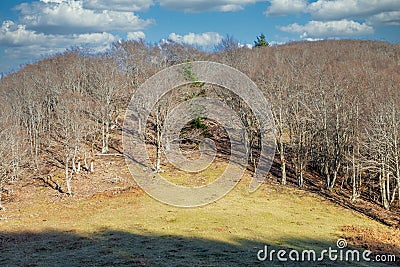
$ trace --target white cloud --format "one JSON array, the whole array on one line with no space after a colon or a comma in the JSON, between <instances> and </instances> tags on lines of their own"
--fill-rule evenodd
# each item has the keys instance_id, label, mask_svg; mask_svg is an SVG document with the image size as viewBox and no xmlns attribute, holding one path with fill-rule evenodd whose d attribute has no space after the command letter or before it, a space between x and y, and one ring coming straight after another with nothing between
<instances>
[{"instance_id":1,"label":"white cloud","mask_svg":"<svg viewBox=\"0 0 400 267\"><path fill-rule=\"evenodd\" d=\"M305 41L311 42L315 42L323 40L322 38L304 38Z\"/></svg>"},{"instance_id":2,"label":"white cloud","mask_svg":"<svg viewBox=\"0 0 400 267\"><path fill-rule=\"evenodd\" d=\"M214 32L208 32L199 34L191 33L190 33L186 35L182 36L175 33L171 33L168 38L173 41L178 43L191 45L204 47L216 45L222 41L223 37L223 36L218 33Z\"/></svg>"},{"instance_id":3,"label":"white cloud","mask_svg":"<svg viewBox=\"0 0 400 267\"><path fill-rule=\"evenodd\" d=\"M125 11L147 11L150 7L150 6L154 4L153 0L134 0L136 1L130 0L83 0L83 7L88 9L101 10Z\"/></svg>"},{"instance_id":4,"label":"white cloud","mask_svg":"<svg viewBox=\"0 0 400 267\"><path fill-rule=\"evenodd\" d=\"M343 19L360 18L364 17L378 14L384 12L396 11L400 11L400 0L319 0L308 5L308 9L314 19L323 20L336 20Z\"/></svg>"},{"instance_id":5,"label":"white cloud","mask_svg":"<svg viewBox=\"0 0 400 267\"><path fill-rule=\"evenodd\" d=\"M177 10L182 10L186 12L193 12L212 11L216 11L229 12L241 10L243 9L245 5L252 4L259 2L266 1L264 0L157 0L160 6L168 9Z\"/></svg>"},{"instance_id":6,"label":"white cloud","mask_svg":"<svg viewBox=\"0 0 400 267\"><path fill-rule=\"evenodd\" d=\"M74 46L89 48L96 52L100 52L110 48L110 44L120 39L119 38L109 33L96 33L80 34L58 35L39 33L31 30L27 30L25 26L17 24L11 21L4 21L0 29L0 46L6 46L5 52L8 58L15 59L36 59L44 55L50 55L55 53L64 51L67 48Z\"/></svg>"},{"instance_id":7,"label":"white cloud","mask_svg":"<svg viewBox=\"0 0 400 267\"><path fill-rule=\"evenodd\" d=\"M372 27L364 23L361 24L357 22L348 20L341 20L339 21L329 21L325 22L317 21L311 21L305 25L300 25L296 23L287 26L283 26L277 27L281 30L290 33L300 34L300 37L305 39L308 38L323 38L346 37L352 37L358 35L366 35L371 34L375 31Z\"/></svg>"},{"instance_id":8,"label":"white cloud","mask_svg":"<svg viewBox=\"0 0 400 267\"><path fill-rule=\"evenodd\" d=\"M47 3L61 3L66 1L64 0L40 0L40 2Z\"/></svg>"},{"instance_id":9,"label":"white cloud","mask_svg":"<svg viewBox=\"0 0 400 267\"><path fill-rule=\"evenodd\" d=\"M266 10L264 14L267 15L276 15L278 16L292 14L304 12L306 11L307 4L307 0L270 0L271 6Z\"/></svg>"},{"instance_id":10,"label":"white cloud","mask_svg":"<svg viewBox=\"0 0 400 267\"><path fill-rule=\"evenodd\" d=\"M226 4L228 5L223 5L215 7L214 11L229 12L233 12L241 10L245 9L244 8L242 5L234 4Z\"/></svg>"},{"instance_id":11,"label":"white cloud","mask_svg":"<svg viewBox=\"0 0 400 267\"><path fill-rule=\"evenodd\" d=\"M131 12L124 12L104 10L100 11L85 9L81 1L69 0L42 0L42 2L25 3L18 5L15 9L20 11L20 22L26 25L27 29L35 30L40 32L57 34L80 33L96 32L119 31L134 31L141 30L154 22L151 20L144 20L135 15Z\"/></svg>"},{"instance_id":12,"label":"white cloud","mask_svg":"<svg viewBox=\"0 0 400 267\"><path fill-rule=\"evenodd\" d=\"M138 32L128 32L127 35L127 39L130 40L139 41L137 40L145 39L146 37L145 33L141 31L136 31Z\"/></svg>"},{"instance_id":13,"label":"white cloud","mask_svg":"<svg viewBox=\"0 0 400 267\"><path fill-rule=\"evenodd\" d=\"M240 43L238 43L238 47L240 48L244 48L251 49L253 48L253 45L248 43L244 44Z\"/></svg>"},{"instance_id":14,"label":"white cloud","mask_svg":"<svg viewBox=\"0 0 400 267\"><path fill-rule=\"evenodd\" d=\"M282 41L270 41L269 44L271 46L276 46L285 44L288 42Z\"/></svg>"},{"instance_id":15,"label":"white cloud","mask_svg":"<svg viewBox=\"0 0 400 267\"><path fill-rule=\"evenodd\" d=\"M5 46L21 46L27 43L33 43L42 42L46 39L44 34L36 34L35 32L26 30L25 25L18 25L11 21L4 21L0 29L0 45Z\"/></svg>"},{"instance_id":16,"label":"white cloud","mask_svg":"<svg viewBox=\"0 0 400 267\"><path fill-rule=\"evenodd\" d=\"M366 21L367 24L372 25L377 25L381 26L384 25L399 26L400 24L400 11L394 11L390 12L386 12L371 16Z\"/></svg>"}]
</instances>

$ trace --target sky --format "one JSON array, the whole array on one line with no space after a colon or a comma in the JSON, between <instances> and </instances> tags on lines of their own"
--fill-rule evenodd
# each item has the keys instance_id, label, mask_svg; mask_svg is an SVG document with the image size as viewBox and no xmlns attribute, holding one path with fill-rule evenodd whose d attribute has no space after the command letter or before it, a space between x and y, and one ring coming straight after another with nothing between
<instances>
[{"instance_id":1,"label":"sky","mask_svg":"<svg viewBox=\"0 0 400 267\"><path fill-rule=\"evenodd\" d=\"M226 35L232 36L243 45L251 46L258 35L265 34L268 42L273 45L277 45L293 41L312 41L324 39L350 39L377 40L400 44L400 0L187 0L38 0L34 1L24 0L0 0L0 73L7 73L17 70L20 66L74 47L83 47L94 52L100 52L108 50L112 43L122 40L137 40L142 39L153 44L167 40L192 45L210 52Z\"/></svg>"}]
</instances>

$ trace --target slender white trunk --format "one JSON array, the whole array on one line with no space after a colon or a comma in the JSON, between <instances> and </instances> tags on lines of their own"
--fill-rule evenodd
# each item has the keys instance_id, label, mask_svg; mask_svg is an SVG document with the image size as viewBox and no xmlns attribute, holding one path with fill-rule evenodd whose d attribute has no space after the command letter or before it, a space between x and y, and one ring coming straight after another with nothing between
<instances>
[{"instance_id":1,"label":"slender white trunk","mask_svg":"<svg viewBox=\"0 0 400 267\"><path fill-rule=\"evenodd\" d=\"M104 154L108 153L109 148L109 126L107 121L103 121L102 126L102 153Z\"/></svg>"},{"instance_id":2,"label":"slender white trunk","mask_svg":"<svg viewBox=\"0 0 400 267\"><path fill-rule=\"evenodd\" d=\"M76 161L75 163L76 159L76 158L75 154L72 158L72 164L71 162L72 166L72 169L75 174L77 172L76 165Z\"/></svg>"},{"instance_id":3,"label":"slender white trunk","mask_svg":"<svg viewBox=\"0 0 400 267\"><path fill-rule=\"evenodd\" d=\"M388 210L390 205L387 196L386 179L390 178L386 176L386 172L385 170L384 163L382 163L382 167L381 172L379 175L380 193L381 191L382 204L386 210Z\"/></svg>"},{"instance_id":4,"label":"slender white trunk","mask_svg":"<svg viewBox=\"0 0 400 267\"><path fill-rule=\"evenodd\" d=\"M74 173L70 172L70 175L68 179L67 180L66 187L67 185L67 192L68 196L72 196L72 194L70 182L72 180L72 176L73 174Z\"/></svg>"},{"instance_id":5,"label":"slender white trunk","mask_svg":"<svg viewBox=\"0 0 400 267\"><path fill-rule=\"evenodd\" d=\"M89 169L87 161L87 153L85 149L84 156L84 167L87 171Z\"/></svg>"},{"instance_id":6,"label":"slender white trunk","mask_svg":"<svg viewBox=\"0 0 400 267\"><path fill-rule=\"evenodd\" d=\"M353 150L352 161L352 191L351 202L354 202L358 196L357 189L357 180L356 182L357 176L356 170L355 157L354 152Z\"/></svg>"},{"instance_id":7,"label":"slender white trunk","mask_svg":"<svg viewBox=\"0 0 400 267\"><path fill-rule=\"evenodd\" d=\"M303 179L304 173L304 167L302 161L300 164L300 170L299 179L298 183L299 187L303 187L304 183L304 177Z\"/></svg>"},{"instance_id":8,"label":"slender white trunk","mask_svg":"<svg viewBox=\"0 0 400 267\"><path fill-rule=\"evenodd\" d=\"M108 121L106 124L106 128L105 143L105 148L106 152L104 153L108 153L109 151L109 138L110 134L109 129L110 131L109 127L110 125Z\"/></svg>"},{"instance_id":9,"label":"slender white trunk","mask_svg":"<svg viewBox=\"0 0 400 267\"><path fill-rule=\"evenodd\" d=\"M2 205L2 200L3 184L3 177L0 177L0 210L3 210L4 209Z\"/></svg>"},{"instance_id":10,"label":"slender white trunk","mask_svg":"<svg viewBox=\"0 0 400 267\"><path fill-rule=\"evenodd\" d=\"M89 173L93 173L94 171L94 161L91 161L90 164Z\"/></svg>"},{"instance_id":11,"label":"slender white trunk","mask_svg":"<svg viewBox=\"0 0 400 267\"><path fill-rule=\"evenodd\" d=\"M286 161L284 151L284 145L281 140L279 146L280 159L281 161L281 173L282 171L281 183L282 185L286 185L287 176L286 173Z\"/></svg>"},{"instance_id":12,"label":"slender white trunk","mask_svg":"<svg viewBox=\"0 0 400 267\"><path fill-rule=\"evenodd\" d=\"M70 197L71 193L71 190L70 181L72 177L72 172L70 176L69 169L69 158L67 155L65 166L65 178L67 190L67 193Z\"/></svg>"},{"instance_id":13,"label":"slender white trunk","mask_svg":"<svg viewBox=\"0 0 400 267\"><path fill-rule=\"evenodd\" d=\"M157 137L156 154L156 172L160 172L161 168L161 128L157 123Z\"/></svg>"}]
</instances>

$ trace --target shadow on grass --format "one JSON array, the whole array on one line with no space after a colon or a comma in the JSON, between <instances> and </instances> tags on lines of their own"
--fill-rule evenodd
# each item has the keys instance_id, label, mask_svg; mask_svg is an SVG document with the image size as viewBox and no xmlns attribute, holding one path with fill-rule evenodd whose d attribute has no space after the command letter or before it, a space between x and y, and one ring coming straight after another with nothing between
<instances>
[{"instance_id":1,"label":"shadow on grass","mask_svg":"<svg viewBox=\"0 0 400 267\"><path fill-rule=\"evenodd\" d=\"M282 247L245 240L238 240L233 244L210 240L166 235L141 235L117 231L104 230L90 235L79 235L73 232L61 232L51 231L39 233L20 233L16 234L6 233L0 233L0 266L7 266L380 266L369 264L365 262L334 262L326 260L322 262L285 262L271 261L260 262L257 258L258 251L268 245L268 249L284 249L288 251L292 248L299 249L315 249L317 252L330 247L336 248L334 244L313 240L281 240Z\"/></svg>"}]
</instances>

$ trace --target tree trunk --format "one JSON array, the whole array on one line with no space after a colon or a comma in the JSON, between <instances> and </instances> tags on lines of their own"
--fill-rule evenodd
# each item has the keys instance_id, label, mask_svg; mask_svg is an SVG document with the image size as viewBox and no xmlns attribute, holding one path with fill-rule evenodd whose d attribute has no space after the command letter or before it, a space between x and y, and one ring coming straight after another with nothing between
<instances>
[{"instance_id":1,"label":"tree trunk","mask_svg":"<svg viewBox=\"0 0 400 267\"><path fill-rule=\"evenodd\" d=\"M358 196L357 187L357 180L356 167L354 161L354 153L353 155L353 162L352 185L352 191L351 202L354 202Z\"/></svg>"},{"instance_id":2,"label":"tree trunk","mask_svg":"<svg viewBox=\"0 0 400 267\"><path fill-rule=\"evenodd\" d=\"M105 149L107 151L103 153L108 153L109 151L109 144L110 130L109 132L110 128L110 124L107 120L106 127L105 143Z\"/></svg>"},{"instance_id":3,"label":"tree trunk","mask_svg":"<svg viewBox=\"0 0 400 267\"><path fill-rule=\"evenodd\" d=\"M336 169L334 172L333 170L332 178L329 185L328 184L328 188L331 192L333 189L337 179L338 172Z\"/></svg>"},{"instance_id":4,"label":"tree trunk","mask_svg":"<svg viewBox=\"0 0 400 267\"><path fill-rule=\"evenodd\" d=\"M109 126L107 121L103 121L102 126L102 153L104 154L108 153L109 149Z\"/></svg>"},{"instance_id":5,"label":"tree trunk","mask_svg":"<svg viewBox=\"0 0 400 267\"><path fill-rule=\"evenodd\" d=\"M87 161L87 153L85 149L84 156L84 161L83 159L84 163L84 168L87 170L89 170L89 167Z\"/></svg>"},{"instance_id":6,"label":"tree trunk","mask_svg":"<svg viewBox=\"0 0 400 267\"><path fill-rule=\"evenodd\" d=\"M72 176L73 174L71 171L68 179L67 177L66 185L67 187L67 194L68 196L72 196L72 192L70 182L72 180Z\"/></svg>"},{"instance_id":7,"label":"tree trunk","mask_svg":"<svg viewBox=\"0 0 400 267\"><path fill-rule=\"evenodd\" d=\"M91 161L90 164L89 173L93 173L94 171L94 161Z\"/></svg>"},{"instance_id":8,"label":"tree trunk","mask_svg":"<svg viewBox=\"0 0 400 267\"><path fill-rule=\"evenodd\" d=\"M304 183L304 177L303 179L304 174L303 167L304 169L302 162L300 165L300 172L299 179L298 183L299 187L303 187Z\"/></svg>"},{"instance_id":9,"label":"tree trunk","mask_svg":"<svg viewBox=\"0 0 400 267\"><path fill-rule=\"evenodd\" d=\"M282 185L286 185L287 176L286 173L286 161L284 153L284 144L281 142L279 142L279 149L281 164L281 174L282 172L281 183Z\"/></svg>"},{"instance_id":10,"label":"tree trunk","mask_svg":"<svg viewBox=\"0 0 400 267\"><path fill-rule=\"evenodd\" d=\"M0 210L3 210L4 209L2 205L2 199L3 185L3 179L4 178L0 177Z\"/></svg>"},{"instance_id":11,"label":"tree trunk","mask_svg":"<svg viewBox=\"0 0 400 267\"><path fill-rule=\"evenodd\" d=\"M73 172L77 173L76 163L75 160L76 162L76 157L74 153L74 156L72 157L72 161L71 165L72 163L72 168Z\"/></svg>"},{"instance_id":12,"label":"tree trunk","mask_svg":"<svg viewBox=\"0 0 400 267\"><path fill-rule=\"evenodd\" d=\"M326 178L325 185L325 189L329 189L330 185L331 178L330 173L328 167L328 163L325 162L324 164L323 173L324 173Z\"/></svg>"},{"instance_id":13,"label":"tree trunk","mask_svg":"<svg viewBox=\"0 0 400 267\"><path fill-rule=\"evenodd\" d=\"M390 206L387 196L386 179L386 174L384 169L383 168L381 172L379 175L380 193L381 191L382 204L386 210L389 210L389 204Z\"/></svg>"},{"instance_id":14,"label":"tree trunk","mask_svg":"<svg viewBox=\"0 0 400 267\"><path fill-rule=\"evenodd\" d=\"M396 156L396 174L397 188L398 202L399 207L400 205L400 165L399 158L400 157Z\"/></svg>"},{"instance_id":15,"label":"tree trunk","mask_svg":"<svg viewBox=\"0 0 400 267\"><path fill-rule=\"evenodd\" d=\"M157 125L157 136L156 157L156 169L155 167L156 172L160 172L161 168L161 131L159 125Z\"/></svg>"},{"instance_id":16,"label":"tree trunk","mask_svg":"<svg viewBox=\"0 0 400 267\"><path fill-rule=\"evenodd\" d=\"M304 185L304 177L303 179L304 175L304 173L302 170L300 173L300 185L298 186L303 187Z\"/></svg>"},{"instance_id":17,"label":"tree trunk","mask_svg":"<svg viewBox=\"0 0 400 267\"><path fill-rule=\"evenodd\" d=\"M65 178L67 190L67 193L70 197L71 195L71 190L70 181L72 177L71 178L72 174L72 172L70 176L69 171L69 157L66 158L65 169Z\"/></svg>"},{"instance_id":18,"label":"tree trunk","mask_svg":"<svg viewBox=\"0 0 400 267\"><path fill-rule=\"evenodd\" d=\"M398 197L398 204L400 207L400 163L398 147L397 141L397 137L396 135L394 139L395 153L395 160L396 178L396 185ZM393 194L395 194L396 189ZM393 196L393 200L394 202L394 198Z\"/></svg>"}]
</instances>

